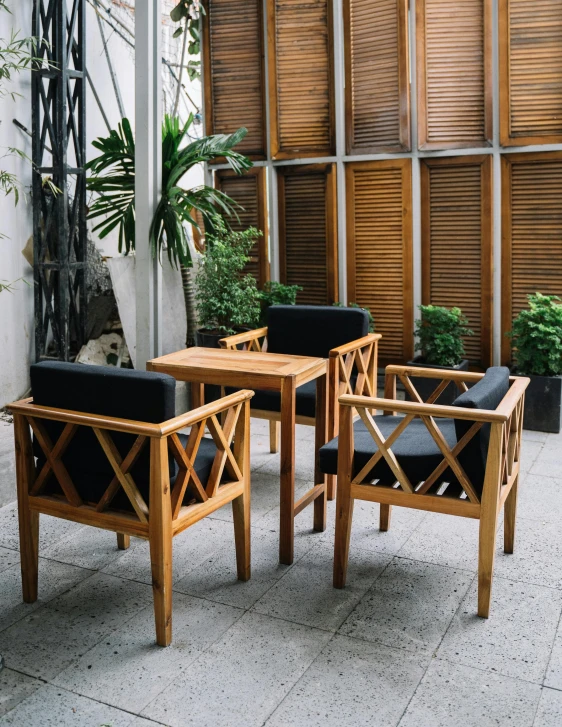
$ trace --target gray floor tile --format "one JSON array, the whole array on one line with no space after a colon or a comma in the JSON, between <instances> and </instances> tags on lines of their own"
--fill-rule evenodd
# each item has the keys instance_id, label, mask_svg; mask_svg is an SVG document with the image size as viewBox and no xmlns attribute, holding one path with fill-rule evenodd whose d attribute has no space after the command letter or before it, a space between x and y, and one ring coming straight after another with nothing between
<instances>
[{"instance_id":1,"label":"gray floor tile","mask_svg":"<svg viewBox=\"0 0 562 727\"><path fill-rule=\"evenodd\" d=\"M477 617L477 585L475 580L448 631L439 650L439 655L451 661L542 684L562 608L562 594L555 590L525 583L513 582L496 576L493 583L491 612L489 620Z\"/></svg>"},{"instance_id":2,"label":"gray floor tile","mask_svg":"<svg viewBox=\"0 0 562 727\"><path fill-rule=\"evenodd\" d=\"M396 725L424 672L426 664L414 655L406 655L401 651L340 636L336 636L325 648L266 723L266 727L368 727L388 727Z\"/></svg>"},{"instance_id":3,"label":"gray floor tile","mask_svg":"<svg viewBox=\"0 0 562 727\"><path fill-rule=\"evenodd\" d=\"M532 727L541 691L540 686L485 672L438 659L433 661L423 678L404 716L400 722L398 727L501 727L508 724L512 727Z\"/></svg>"},{"instance_id":4,"label":"gray floor tile","mask_svg":"<svg viewBox=\"0 0 562 727\"><path fill-rule=\"evenodd\" d=\"M47 549L57 542L71 534L76 532L85 526L60 518L56 518L42 514L40 517L40 541L39 545L40 551ZM12 549L19 550L19 536L17 506L15 502L0 509L0 545Z\"/></svg>"},{"instance_id":5,"label":"gray floor tile","mask_svg":"<svg viewBox=\"0 0 562 727\"><path fill-rule=\"evenodd\" d=\"M7 713L38 689L43 686L43 682L11 670L6 668L0 670L0 717Z\"/></svg>"},{"instance_id":6,"label":"gray floor tile","mask_svg":"<svg viewBox=\"0 0 562 727\"><path fill-rule=\"evenodd\" d=\"M0 572L1 572L19 563L19 554L16 550L0 547Z\"/></svg>"},{"instance_id":7,"label":"gray floor tile","mask_svg":"<svg viewBox=\"0 0 562 727\"><path fill-rule=\"evenodd\" d=\"M562 470L560 476L556 478L533 474L529 473L522 478L518 493L518 508L517 517L543 520L549 522L560 522L562 518ZM560 455L562 461L562 451Z\"/></svg>"},{"instance_id":8,"label":"gray floor tile","mask_svg":"<svg viewBox=\"0 0 562 727\"><path fill-rule=\"evenodd\" d=\"M363 550L378 551L391 554L397 554L402 547L420 525L426 517L426 513L406 508L393 507L390 530L386 532L379 531L379 506L374 503L363 501L356 501L354 507L350 545L351 549L356 547Z\"/></svg>"},{"instance_id":9,"label":"gray floor tile","mask_svg":"<svg viewBox=\"0 0 562 727\"><path fill-rule=\"evenodd\" d=\"M335 589L332 584L333 574L333 546L328 543L322 543L311 550L290 569L288 573L255 604L254 611L299 623L335 631L339 627L387 564L391 556L354 549L350 555L348 577L348 586L344 589Z\"/></svg>"},{"instance_id":10,"label":"gray floor tile","mask_svg":"<svg viewBox=\"0 0 562 727\"><path fill-rule=\"evenodd\" d=\"M561 453L560 438L555 438L546 442L539 451L534 459L532 464L529 470L531 474L538 475L542 475L559 479L562 475L562 460ZM527 448L536 443L531 443L525 446ZM525 448L522 455L525 456Z\"/></svg>"},{"instance_id":11,"label":"gray floor tile","mask_svg":"<svg viewBox=\"0 0 562 727\"><path fill-rule=\"evenodd\" d=\"M549 435L546 433L537 431L529 430L523 430L523 443L534 441L532 442L538 442L545 443L547 440Z\"/></svg>"},{"instance_id":12,"label":"gray floor tile","mask_svg":"<svg viewBox=\"0 0 562 727\"><path fill-rule=\"evenodd\" d=\"M314 441L306 439L297 439L295 455L295 478L307 481L312 485L314 474ZM259 460L252 460L252 469L261 472L273 474L278 476L280 471L280 454L268 454Z\"/></svg>"},{"instance_id":13,"label":"gray floor tile","mask_svg":"<svg viewBox=\"0 0 562 727\"><path fill-rule=\"evenodd\" d=\"M473 578L471 573L463 570L447 568L417 561L395 558L375 583L341 627L342 634L412 651L432 652L438 646Z\"/></svg>"},{"instance_id":14,"label":"gray floor tile","mask_svg":"<svg viewBox=\"0 0 562 727\"><path fill-rule=\"evenodd\" d=\"M78 532L63 539L42 551L42 555L46 558L98 571L119 557L122 551L117 548L117 539L115 533L98 528L90 527L84 527Z\"/></svg>"},{"instance_id":15,"label":"gray floor tile","mask_svg":"<svg viewBox=\"0 0 562 727\"><path fill-rule=\"evenodd\" d=\"M98 727L106 725L113 727L130 727L136 716L106 705L98 701L75 695L50 685L45 685L25 700L0 720L0 725L14 725L14 727L30 726L53 727Z\"/></svg>"},{"instance_id":16,"label":"gray floor tile","mask_svg":"<svg viewBox=\"0 0 562 727\"><path fill-rule=\"evenodd\" d=\"M54 683L70 691L93 698L102 697L105 703L132 712L139 712L159 694L209 646L221 636L244 612L231 607L216 604L175 593L173 600L173 642L169 648L161 648L155 644L154 617L152 605L146 608L123 626L111 634L55 678Z\"/></svg>"},{"instance_id":17,"label":"gray floor tile","mask_svg":"<svg viewBox=\"0 0 562 727\"><path fill-rule=\"evenodd\" d=\"M254 727L262 724L314 660L331 637L329 633L256 614L248 613L193 664L184 671L182 680L177 680L143 711L143 715L177 727L193 725L200 727L231 727L235 725L242 727Z\"/></svg>"},{"instance_id":18,"label":"gray floor tile","mask_svg":"<svg viewBox=\"0 0 562 727\"><path fill-rule=\"evenodd\" d=\"M82 581L92 576L93 572L85 569L40 558L39 565L38 601L33 604L23 603L21 580L21 573L19 563L0 573L0 631L4 630L23 617L31 613L45 603L75 586Z\"/></svg>"},{"instance_id":19,"label":"gray floor tile","mask_svg":"<svg viewBox=\"0 0 562 727\"><path fill-rule=\"evenodd\" d=\"M562 690L562 623L559 623L548 666L544 683L546 686L561 690Z\"/></svg>"},{"instance_id":20,"label":"gray floor tile","mask_svg":"<svg viewBox=\"0 0 562 727\"><path fill-rule=\"evenodd\" d=\"M280 480L279 473L273 474L259 470L251 472L251 521L253 525L258 524L270 510L278 505L280 500ZM228 505L213 513L211 517L214 518L232 522L232 507ZM300 482L296 481L296 488L301 486Z\"/></svg>"},{"instance_id":21,"label":"gray floor tile","mask_svg":"<svg viewBox=\"0 0 562 727\"><path fill-rule=\"evenodd\" d=\"M544 688L542 692L537 713L532 727L559 727L562 723L562 692L546 688Z\"/></svg>"},{"instance_id":22,"label":"gray floor tile","mask_svg":"<svg viewBox=\"0 0 562 727\"><path fill-rule=\"evenodd\" d=\"M50 680L95 645L112 630L122 626L133 616L152 601L152 589L145 585L119 579L103 574L97 574L35 611L2 633L2 650L7 666L31 675Z\"/></svg>"}]
</instances>

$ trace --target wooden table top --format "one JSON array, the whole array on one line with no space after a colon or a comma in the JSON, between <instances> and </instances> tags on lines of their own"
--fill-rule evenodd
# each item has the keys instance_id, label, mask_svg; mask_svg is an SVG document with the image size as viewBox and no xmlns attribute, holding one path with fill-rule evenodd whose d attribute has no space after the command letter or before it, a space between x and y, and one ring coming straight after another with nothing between
<instances>
[{"instance_id":1,"label":"wooden table top","mask_svg":"<svg viewBox=\"0 0 562 727\"><path fill-rule=\"evenodd\" d=\"M325 373L327 365L325 359L276 353L194 347L166 355L149 361L146 369L161 373L167 373L180 380L241 387L279 390L284 378L292 376L296 378L295 385L299 386Z\"/></svg>"}]
</instances>

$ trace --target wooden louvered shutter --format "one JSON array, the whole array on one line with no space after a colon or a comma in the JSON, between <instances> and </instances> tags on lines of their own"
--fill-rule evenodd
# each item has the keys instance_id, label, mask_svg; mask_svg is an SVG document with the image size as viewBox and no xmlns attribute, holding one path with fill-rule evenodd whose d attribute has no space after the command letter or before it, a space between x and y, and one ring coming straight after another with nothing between
<instances>
[{"instance_id":1,"label":"wooden louvered shutter","mask_svg":"<svg viewBox=\"0 0 562 727\"><path fill-rule=\"evenodd\" d=\"M328 155L334 153L334 120L332 42L332 0L268 0L268 34L271 152L273 158L287 158Z\"/></svg>"},{"instance_id":2,"label":"wooden louvered shutter","mask_svg":"<svg viewBox=\"0 0 562 727\"><path fill-rule=\"evenodd\" d=\"M297 302L301 304L329 305L338 300L336 189L336 169L334 164L278 167L279 235L280 278L282 283L299 285L304 289L298 294Z\"/></svg>"},{"instance_id":3,"label":"wooden louvered shutter","mask_svg":"<svg viewBox=\"0 0 562 727\"><path fill-rule=\"evenodd\" d=\"M380 355L383 362L401 363L413 357L412 184L411 159L397 159L389 161L358 162L347 165L347 213L348 301L370 308L375 321L375 330L383 336L379 346Z\"/></svg>"},{"instance_id":4,"label":"wooden louvered shutter","mask_svg":"<svg viewBox=\"0 0 562 727\"><path fill-rule=\"evenodd\" d=\"M410 150L408 22L408 0L348 0L344 5L347 153L354 154Z\"/></svg>"},{"instance_id":5,"label":"wooden louvered shutter","mask_svg":"<svg viewBox=\"0 0 562 727\"><path fill-rule=\"evenodd\" d=\"M417 57L419 145L421 149L438 149L470 147L488 145L492 135L492 50L491 46L492 0L463 0L457 3L446 0L417 0Z\"/></svg>"},{"instance_id":6,"label":"wooden louvered shutter","mask_svg":"<svg viewBox=\"0 0 562 727\"><path fill-rule=\"evenodd\" d=\"M562 142L562 6L559 0L500 0L500 83L501 143L505 146Z\"/></svg>"},{"instance_id":7,"label":"wooden louvered shutter","mask_svg":"<svg viewBox=\"0 0 562 727\"><path fill-rule=\"evenodd\" d=\"M215 173L216 187L226 194L244 209L236 209L239 219L233 217L229 218L229 224L235 230L245 230L249 227L254 227L262 232L263 236L258 239L251 253L251 261L246 267L245 272L253 274L261 288L269 278L267 209L266 172L264 167L254 167L241 177L231 170L219 170Z\"/></svg>"},{"instance_id":8,"label":"wooden louvered shutter","mask_svg":"<svg viewBox=\"0 0 562 727\"><path fill-rule=\"evenodd\" d=\"M239 0L204 0L206 12L203 16L203 67L205 102L205 122L207 134L232 133L242 126L248 128L248 134L237 146L237 150L255 159L265 158L266 150L262 0L245 0L242 6Z\"/></svg>"},{"instance_id":9,"label":"wooden louvered shutter","mask_svg":"<svg viewBox=\"0 0 562 727\"><path fill-rule=\"evenodd\" d=\"M529 154L507 154L502 157L502 323L503 333L511 330L513 318L528 305L527 295L537 292L560 295L562 290L562 152ZM510 339L502 336L502 360L507 363L511 357Z\"/></svg>"},{"instance_id":10,"label":"wooden louvered shutter","mask_svg":"<svg viewBox=\"0 0 562 727\"><path fill-rule=\"evenodd\" d=\"M465 352L472 365L486 367L492 364L492 269L493 271L492 160L490 156L466 157L424 160L421 167L422 209L422 303L460 308L467 317L475 336L464 338Z\"/></svg>"}]
</instances>

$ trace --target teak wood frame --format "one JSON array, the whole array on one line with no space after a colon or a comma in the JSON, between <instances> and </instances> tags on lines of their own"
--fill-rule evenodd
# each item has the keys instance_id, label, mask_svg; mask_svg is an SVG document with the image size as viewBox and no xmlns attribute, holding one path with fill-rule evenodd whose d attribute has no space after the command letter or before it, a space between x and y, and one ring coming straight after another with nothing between
<instances>
[{"instance_id":1,"label":"teak wood frame","mask_svg":"<svg viewBox=\"0 0 562 727\"><path fill-rule=\"evenodd\" d=\"M480 520L478 578L478 616L489 617L498 515L504 505L504 551L513 554L525 390L530 380L522 377L510 377L510 388L497 409L492 411L437 405L433 403L451 380L464 392L468 383L477 383L485 374L390 366L386 368L385 398L346 396L340 397L340 429L338 455L338 485L333 579L335 588L345 587L354 501L358 499L380 503L380 531L388 531L390 523L392 505L477 519ZM414 418L421 418L443 455L443 461L424 482L410 482L391 449L392 445ZM483 425L490 425L490 439L482 495L478 494L459 462L458 455ZM354 474L353 410L358 412L377 445L376 453L359 473ZM449 447L435 420L440 418L461 419L474 423L453 449ZM403 414L404 418L391 435L385 439L371 415L372 410L382 410L386 414ZM368 480L368 475L380 459L386 460L397 480L391 488ZM424 404L410 379L413 375L436 380L436 389ZM408 402L395 400L397 378L401 381L413 400ZM441 483L441 475L450 467L460 485Z\"/></svg>"},{"instance_id":2,"label":"teak wood frame","mask_svg":"<svg viewBox=\"0 0 562 727\"><path fill-rule=\"evenodd\" d=\"M348 395L377 397L378 344L382 334L371 333L366 336L330 350L328 362L327 399L327 440L329 441L338 435L339 409L337 402L339 396ZM240 347L257 352L265 351L267 347L267 327L266 327L228 337L220 340L221 347L233 350ZM251 417L268 420L270 424L270 452L277 453L279 449L279 426L282 418L280 412L252 409ZM336 489L336 479L334 475L327 475L327 500L334 500ZM297 424L316 427L316 418L296 414L295 419ZM354 372L358 375L354 384L351 377Z\"/></svg>"},{"instance_id":3,"label":"teak wood frame","mask_svg":"<svg viewBox=\"0 0 562 727\"><path fill-rule=\"evenodd\" d=\"M34 405L31 398L8 405L14 417L19 528L23 598L26 603L36 602L38 595L38 563L39 517L41 513L116 532L118 548L127 549L130 536L149 540L157 643L168 647L172 638L172 538L225 504L232 502L238 579L245 581L250 578L250 439L249 435L251 391L242 390L225 398L159 424L136 421ZM66 469L62 457L79 426L91 428L116 474L99 502L83 502ZM208 429L218 449L207 483L203 486L193 466L201 440ZM130 471L144 446L150 447L150 474L149 507L136 486ZM111 437L111 432L129 433L137 437L131 449L123 460ZM111 509L111 502L121 487L131 502L134 512ZM64 423L65 427L56 444L51 441L44 426L46 420ZM41 494L50 474L57 478L65 496ZM31 430L47 458L44 466L38 471L33 451ZM169 455L176 459L179 469L174 485L170 488ZM177 433L186 427L192 427L184 450ZM193 501L186 505L183 501L188 485L192 486Z\"/></svg>"}]
</instances>

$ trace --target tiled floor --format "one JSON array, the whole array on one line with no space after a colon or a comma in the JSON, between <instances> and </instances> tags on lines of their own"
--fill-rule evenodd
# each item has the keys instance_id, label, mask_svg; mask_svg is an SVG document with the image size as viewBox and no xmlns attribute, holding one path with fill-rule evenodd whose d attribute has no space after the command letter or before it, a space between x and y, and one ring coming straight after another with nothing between
<instances>
[{"instance_id":1,"label":"tiled floor","mask_svg":"<svg viewBox=\"0 0 562 727\"><path fill-rule=\"evenodd\" d=\"M491 618L487 622L476 617L477 522L395 508L390 533L377 531L378 506L356 503L347 588L335 591L331 585L334 502L329 505L329 527L324 534L313 533L310 507L297 520L296 557L292 568L277 563L278 493L278 456L269 454L265 423L252 420L253 552L252 579L247 584L236 581L231 514L225 508L174 540L174 642L168 650L155 646L147 543L135 540L128 552L117 551L114 535L43 516L41 532L40 601L30 606L21 603L17 550L17 516L13 504L0 510L0 649L6 664L0 675L0 725L55 727L147 727L158 724L180 727L329 726L410 727L560 727L562 723L562 450L562 437L525 433L516 553L504 556L499 533ZM298 428L297 490L311 474L312 430Z\"/></svg>"}]
</instances>

